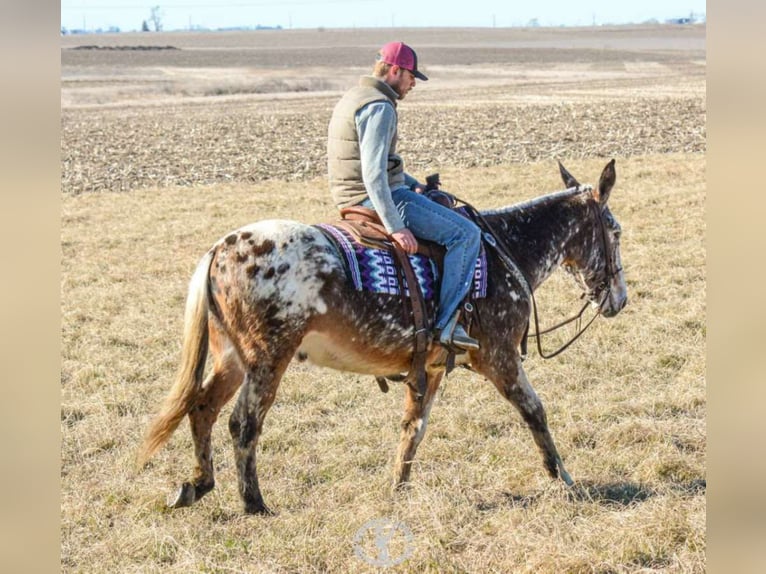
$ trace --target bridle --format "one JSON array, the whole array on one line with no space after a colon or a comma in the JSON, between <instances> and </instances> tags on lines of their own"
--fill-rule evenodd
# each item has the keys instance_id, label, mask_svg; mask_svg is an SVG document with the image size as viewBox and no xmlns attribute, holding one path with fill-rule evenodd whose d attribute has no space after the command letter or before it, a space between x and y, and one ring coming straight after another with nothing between
<instances>
[{"instance_id":1,"label":"bridle","mask_svg":"<svg viewBox=\"0 0 766 574\"><path fill-rule=\"evenodd\" d=\"M604 279L590 292L585 292L581 295L588 299L584 305L577 314L544 330L540 331L536 300L532 293L533 313L535 324L535 332L531 334L526 333L522 345L522 358L526 357L526 337L530 336L536 339L538 352L543 359L553 358L565 350L582 335L601 313L602 305L610 295L612 279L622 271L622 267L616 268L612 260L612 256L607 238L603 212L599 207L596 201L591 201L588 208L595 212L595 219L598 223L605 262L605 272ZM541 335L552 332L574 321L577 321L577 333L556 351L547 354L542 350ZM582 316L593 301L598 301L598 307L592 318L582 327L580 327Z\"/></svg>"},{"instance_id":2,"label":"bridle","mask_svg":"<svg viewBox=\"0 0 766 574\"><path fill-rule=\"evenodd\" d=\"M598 223L605 261L605 274L603 279L594 289L584 292L582 296L589 298L578 313L571 317L544 330L540 331L537 304L532 290L528 281L516 264L510 254L510 250L501 237L479 211L466 202L459 200L469 209L474 220L484 231L484 238L487 243L494 248L507 270L511 272L519 281L532 302L535 333L529 333L529 321L527 325L521 343L521 359L525 359L527 355L527 341L529 336L536 339L538 352L541 357L545 359L553 358L561 353L577 340L601 313L602 305L610 295L612 279L622 271L622 267L615 267L609 245L603 211L595 200L588 203L590 210L594 212L594 218ZM567 342L554 352L546 353L542 350L541 335L552 332L568 324L577 321L578 332ZM582 327L580 327L582 317L587 308L597 299L598 307L592 318ZM591 186L579 186L582 192L591 190Z\"/></svg>"}]
</instances>

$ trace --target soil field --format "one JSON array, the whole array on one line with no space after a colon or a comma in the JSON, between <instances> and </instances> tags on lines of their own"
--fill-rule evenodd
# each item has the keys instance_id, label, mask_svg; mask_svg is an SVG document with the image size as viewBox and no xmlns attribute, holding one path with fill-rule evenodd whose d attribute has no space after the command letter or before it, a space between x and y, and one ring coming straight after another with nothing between
<instances>
[{"instance_id":1,"label":"soil field","mask_svg":"<svg viewBox=\"0 0 766 574\"><path fill-rule=\"evenodd\" d=\"M706 564L705 232L706 68L704 26L641 26L585 29L332 30L70 36L61 38L62 332L61 564L63 572L704 572ZM393 38L412 43L428 75L399 107L401 151L413 176L440 171L445 187L483 209L507 205L562 188L555 161L559 158L581 181L594 183L607 160L615 157L618 179L609 204L623 228L622 253L629 293L628 307L614 319L599 321L563 355L545 362L532 351L524 367L546 407L551 431L577 486L571 489L548 479L531 436L520 417L483 378L462 369L452 373L441 390L414 465L412 489L396 496L388 492L403 398L399 386L382 395L373 379L295 363L289 368L265 424L259 454L261 488L276 517L255 517L242 514L227 424L229 404L213 434L217 488L191 508L170 512L164 501L192 473L193 453L187 422L142 473L133 471L132 460L144 429L172 381L180 351L185 288L195 264L212 243L232 229L261 218L324 221L334 214L325 179L325 129L334 103L370 66L377 46ZM579 292L567 277L557 274L538 292L543 323L551 324L579 308ZM364 527L382 522L402 526L382 542ZM405 561L386 569L374 562L406 555Z\"/></svg>"},{"instance_id":2,"label":"soil field","mask_svg":"<svg viewBox=\"0 0 766 574\"><path fill-rule=\"evenodd\" d=\"M377 47L395 32L375 31L371 39L354 31L264 31L247 34L141 34L64 38L62 52L62 191L74 194L100 190L125 191L140 187L307 179L325 173L325 138L328 119L339 95L369 69ZM532 162L554 157L580 158L705 151L705 72L704 27L639 27L589 30L517 30L395 31L418 47L422 64L432 79L421 83L401 107L401 150L412 171ZM99 47L175 47L161 50L76 49L89 46L95 37Z\"/></svg>"}]
</instances>

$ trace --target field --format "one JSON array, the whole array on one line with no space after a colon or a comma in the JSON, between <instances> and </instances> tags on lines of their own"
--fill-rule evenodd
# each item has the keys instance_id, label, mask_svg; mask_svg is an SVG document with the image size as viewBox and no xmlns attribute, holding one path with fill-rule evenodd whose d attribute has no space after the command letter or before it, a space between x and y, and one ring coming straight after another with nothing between
<instances>
[{"instance_id":1,"label":"field","mask_svg":"<svg viewBox=\"0 0 766 574\"><path fill-rule=\"evenodd\" d=\"M61 84L62 219L61 560L63 572L377 572L381 548L364 526L380 519L403 525L386 547L393 558L407 552L407 559L387 570L402 572L704 572L706 543L705 248L706 57L704 27L643 26L587 29L335 30L144 34L62 37ZM629 306L614 319L599 321L563 355L545 362L532 350L524 366L547 409L551 431L577 486L571 490L547 478L536 448L520 417L483 378L459 368L449 376L432 411L429 428L414 463L412 489L397 496L388 492L402 403L401 387L382 395L372 378L323 370L298 362L290 366L265 425L259 452L261 488L276 517L245 516L241 510L225 409L214 433L217 488L192 508L167 512L164 499L192 472L193 452L186 422L143 473L133 470L132 460L143 431L171 383L179 355L186 284L199 257L223 234L248 222L271 217L323 222L334 214L325 179L324 136L334 101L368 68L376 48L393 37L413 43L430 81L420 83L400 106L400 149L414 176L440 171L445 187L480 208L500 207L561 188L556 159L583 181L595 183L603 164L615 157L618 179L610 204L623 229L622 254L629 291ZM554 323L579 308L579 294L568 278L556 275L542 288L538 299L544 324Z\"/></svg>"}]
</instances>

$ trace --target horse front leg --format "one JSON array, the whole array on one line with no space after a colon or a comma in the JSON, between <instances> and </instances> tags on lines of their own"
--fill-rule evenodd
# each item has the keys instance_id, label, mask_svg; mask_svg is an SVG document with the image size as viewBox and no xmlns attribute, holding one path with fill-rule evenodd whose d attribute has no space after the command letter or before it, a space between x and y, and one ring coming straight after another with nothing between
<instances>
[{"instance_id":1,"label":"horse front leg","mask_svg":"<svg viewBox=\"0 0 766 574\"><path fill-rule=\"evenodd\" d=\"M409 481L412 463L418 447L425 433L431 408L439 385L444 373L443 369L427 372L427 390L422 402L418 400L417 393L410 385L406 385L404 416L401 422L401 434L394 467L394 491L403 488Z\"/></svg>"},{"instance_id":2,"label":"horse front leg","mask_svg":"<svg viewBox=\"0 0 766 574\"><path fill-rule=\"evenodd\" d=\"M552 478L561 478L568 486L572 486L574 482L565 468L548 428L547 417L542 403L529 382L520 360L516 359L515 372L502 379L493 378L493 382L503 396L515 406L520 413L530 429L534 439L543 456L545 467Z\"/></svg>"}]
</instances>

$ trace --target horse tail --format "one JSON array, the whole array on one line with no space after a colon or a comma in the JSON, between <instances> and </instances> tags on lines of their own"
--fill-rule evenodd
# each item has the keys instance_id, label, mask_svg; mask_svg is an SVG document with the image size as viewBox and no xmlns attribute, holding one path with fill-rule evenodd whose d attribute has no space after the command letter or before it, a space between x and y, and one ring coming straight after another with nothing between
<instances>
[{"instance_id":1,"label":"horse tail","mask_svg":"<svg viewBox=\"0 0 766 574\"><path fill-rule=\"evenodd\" d=\"M161 409L148 428L136 459L139 468L143 468L149 459L167 442L182 420L190 411L201 388L208 349L208 314L210 309L209 296L209 272L214 252L212 248L200 261L190 280L185 310L185 319L181 363L174 383L165 399Z\"/></svg>"}]
</instances>

